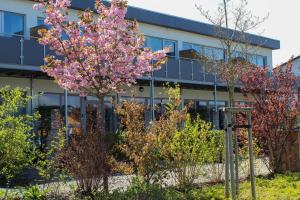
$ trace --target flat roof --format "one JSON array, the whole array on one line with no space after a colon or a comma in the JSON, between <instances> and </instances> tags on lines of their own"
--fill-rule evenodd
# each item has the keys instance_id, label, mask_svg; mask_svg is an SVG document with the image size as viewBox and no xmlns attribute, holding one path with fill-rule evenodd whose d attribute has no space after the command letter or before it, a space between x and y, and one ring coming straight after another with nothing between
<instances>
[{"instance_id":1,"label":"flat roof","mask_svg":"<svg viewBox=\"0 0 300 200\"><path fill-rule=\"evenodd\" d=\"M127 19L136 19L138 22L165 27L198 34L212 37L219 38L218 34L216 32L216 26L210 24L204 23L197 21L174 16L148 10L129 6L126 16ZM247 43L256 46L258 46L274 50L280 49L280 41L273 39L253 34L247 33L246 32L245 37ZM77 10L94 9L94 0L72 0L71 8ZM229 29L228 32L228 37L233 34L233 30Z\"/></svg>"}]
</instances>

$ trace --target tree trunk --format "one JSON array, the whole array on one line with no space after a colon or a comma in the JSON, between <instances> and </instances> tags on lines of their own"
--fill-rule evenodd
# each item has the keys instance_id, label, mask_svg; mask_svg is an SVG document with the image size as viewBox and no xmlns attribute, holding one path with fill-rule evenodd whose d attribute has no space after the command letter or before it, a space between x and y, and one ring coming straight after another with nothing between
<instances>
[{"instance_id":1,"label":"tree trunk","mask_svg":"<svg viewBox=\"0 0 300 200\"><path fill-rule=\"evenodd\" d=\"M105 115L105 111L104 96L98 96L99 101L98 104L98 123L100 123L100 127L99 125L100 130L100 134L104 134L103 135L101 138L102 142L101 143L103 146L103 151L105 151L104 157L105 155L106 157L108 153L107 144L107 139L106 126ZM107 158L104 158L104 166L103 183L104 191L108 193L109 191L109 185L108 181L109 171L109 167L107 163Z\"/></svg>"}]
</instances>

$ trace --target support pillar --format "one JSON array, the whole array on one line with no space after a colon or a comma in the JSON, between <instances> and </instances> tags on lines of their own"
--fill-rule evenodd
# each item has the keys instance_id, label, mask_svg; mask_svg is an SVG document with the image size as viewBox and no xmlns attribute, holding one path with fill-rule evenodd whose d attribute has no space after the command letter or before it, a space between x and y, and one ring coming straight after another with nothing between
<instances>
[{"instance_id":1,"label":"support pillar","mask_svg":"<svg viewBox=\"0 0 300 200\"><path fill-rule=\"evenodd\" d=\"M81 129L85 135L87 132L87 125L86 106L87 106L86 103L86 97L80 97L80 114L81 118L80 116L81 124Z\"/></svg>"},{"instance_id":2,"label":"support pillar","mask_svg":"<svg viewBox=\"0 0 300 200\"><path fill-rule=\"evenodd\" d=\"M155 110L154 105L155 107L154 98L154 83L153 72L152 75L150 82L150 120L153 121L155 120Z\"/></svg>"},{"instance_id":3,"label":"support pillar","mask_svg":"<svg viewBox=\"0 0 300 200\"><path fill-rule=\"evenodd\" d=\"M68 143L69 137L69 131L68 116L68 92L65 88L64 93L64 103L65 111L64 115L65 113L64 119L65 117L65 125L66 135L65 135L67 143Z\"/></svg>"},{"instance_id":4,"label":"support pillar","mask_svg":"<svg viewBox=\"0 0 300 200\"><path fill-rule=\"evenodd\" d=\"M30 114L32 115L34 111L33 110L33 98L34 94L33 87L33 74L30 79L30 97L31 95L30 104Z\"/></svg>"}]
</instances>

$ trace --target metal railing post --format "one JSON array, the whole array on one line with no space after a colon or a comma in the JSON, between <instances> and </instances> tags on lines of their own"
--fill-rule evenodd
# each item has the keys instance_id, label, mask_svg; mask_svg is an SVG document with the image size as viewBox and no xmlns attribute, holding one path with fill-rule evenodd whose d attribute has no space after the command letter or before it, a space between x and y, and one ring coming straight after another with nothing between
<instances>
[{"instance_id":1,"label":"metal railing post","mask_svg":"<svg viewBox=\"0 0 300 200\"><path fill-rule=\"evenodd\" d=\"M24 40L23 36L21 36L20 43L20 64L22 64L23 66L24 62Z\"/></svg>"},{"instance_id":2,"label":"metal railing post","mask_svg":"<svg viewBox=\"0 0 300 200\"><path fill-rule=\"evenodd\" d=\"M192 72L192 80L194 80L194 62L196 61L192 60L191 59Z\"/></svg>"},{"instance_id":3,"label":"metal railing post","mask_svg":"<svg viewBox=\"0 0 300 200\"><path fill-rule=\"evenodd\" d=\"M178 59L178 70L179 76L179 80L181 80L181 59Z\"/></svg>"},{"instance_id":4,"label":"metal railing post","mask_svg":"<svg viewBox=\"0 0 300 200\"><path fill-rule=\"evenodd\" d=\"M165 78L168 78L168 60L165 65ZM168 57L168 59L169 59L169 58Z\"/></svg>"},{"instance_id":5,"label":"metal railing post","mask_svg":"<svg viewBox=\"0 0 300 200\"><path fill-rule=\"evenodd\" d=\"M45 60L46 54L46 46L44 44L43 49L43 62L45 66L46 64Z\"/></svg>"}]
</instances>

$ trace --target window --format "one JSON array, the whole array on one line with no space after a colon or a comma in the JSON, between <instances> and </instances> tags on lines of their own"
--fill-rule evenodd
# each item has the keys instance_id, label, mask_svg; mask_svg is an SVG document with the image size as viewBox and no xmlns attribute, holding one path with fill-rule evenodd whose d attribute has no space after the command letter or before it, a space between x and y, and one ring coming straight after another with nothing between
<instances>
[{"instance_id":1,"label":"window","mask_svg":"<svg viewBox=\"0 0 300 200\"><path fill-rule=\"evenodd\" d=\"M10 36L15 35L24 35L24 15L10 12L2 11L0 11L0 19L2 23L0 23L0 32Z\"/></svg>"},{"instance_id":2,"label":"window","mask_svg":"<svg viewBox=\"0 0 300 200\"><path fill-rule=\"evenodd\" d=\"M38 17L37 20L37 25L40 26L45 24L44 21L45 18L41 17Z\"/></svg>"},{"instance_id":3,"label":"window","mask_svg":"<svg viewBox=\"0 0 300 200\"><path fill-rule=\"evenodd\" d=\"M147 42L146 46L150 48L151 48L152 51L156 51L164 49L163 48L163 40L159 38L151 37L147 37Z\"/></svg>"},{"instance_id":4,"label":"window","mask_svg":"<svg viewBox=\"0 0 300 200\"><path fill-rule=\"evenodd\" d=\"M204 50L204 54L206 58L213 60L220 61L224 61L225 57L225 55L224 50L218 48L210 47L205 47Z\"/></svg>"},{"instance_id":5,"label":"window","mask_svg":"<svg viewBox=\"0 0 300 200\"><path fill-rule=\"evenodd\" d=\"M174 56L172 57L176 56L176 45L175 41L168 40L164 40L164 48L168 47L169 48L169 52L166 54L169 56Z\"/></svg>"},{"instance_id":6,"label":"window","mask_svg":"<svg viewBox=\"0 0 300 200\"><path fill-rule=\"evenodd\" d=\"M45 94L39 97L39 106L56 106L60 107L61 105L61 99L60 94Z\"/></svg>"},{"instance_id":7,"label":"window","mask_svg":"<svg viewBox=\"0 0 300 200\"><path fill-rule=\"evenodd\" d=\"M152 51L156 51L161 50L166 47L169 47L170 49L168 53L166 54L169 56L176 56L176 48L177 50L176 43L177 45L176 41L164 39L153 37L147 37L146 43L146 47L152 48L151 49Z\"/></svg>"},{"instance_id":8,"label":"window","mask_svg":"<svg viewBox=\"0 0 300 200\"><path fill-rule=\"evenodd\" d=\"M257 58L257 65L260 66L266 66L267 65L266 58L266 57L258 55Z\"/></svg>"},{"instance_id":9,"label":"window","mask_svg":"<svg viewBox=\"0 0 300 200\"><path fill-rule=\"evenodd\" d=\"M262 66L262 67L267 65L267 57L265 56L260 55L248 54L246 55L238 51L237 51L233 53L233 57L235 58L239 58L246 59L246 57L248 61L253 64L258 66Z\"/></svg>"},{"instance_id":10,"label":"window","mask_svg":"<svg viewBox=\"0 0 300 200\"><path fill-rule=\"evenodd\" d=\"M202 47L199 45L183 42L182 46L182 50L180 52L180 57L187 58L195 58L198 56L196 55L201 55L202 53Z\"/></svg>"}]
</instances>

